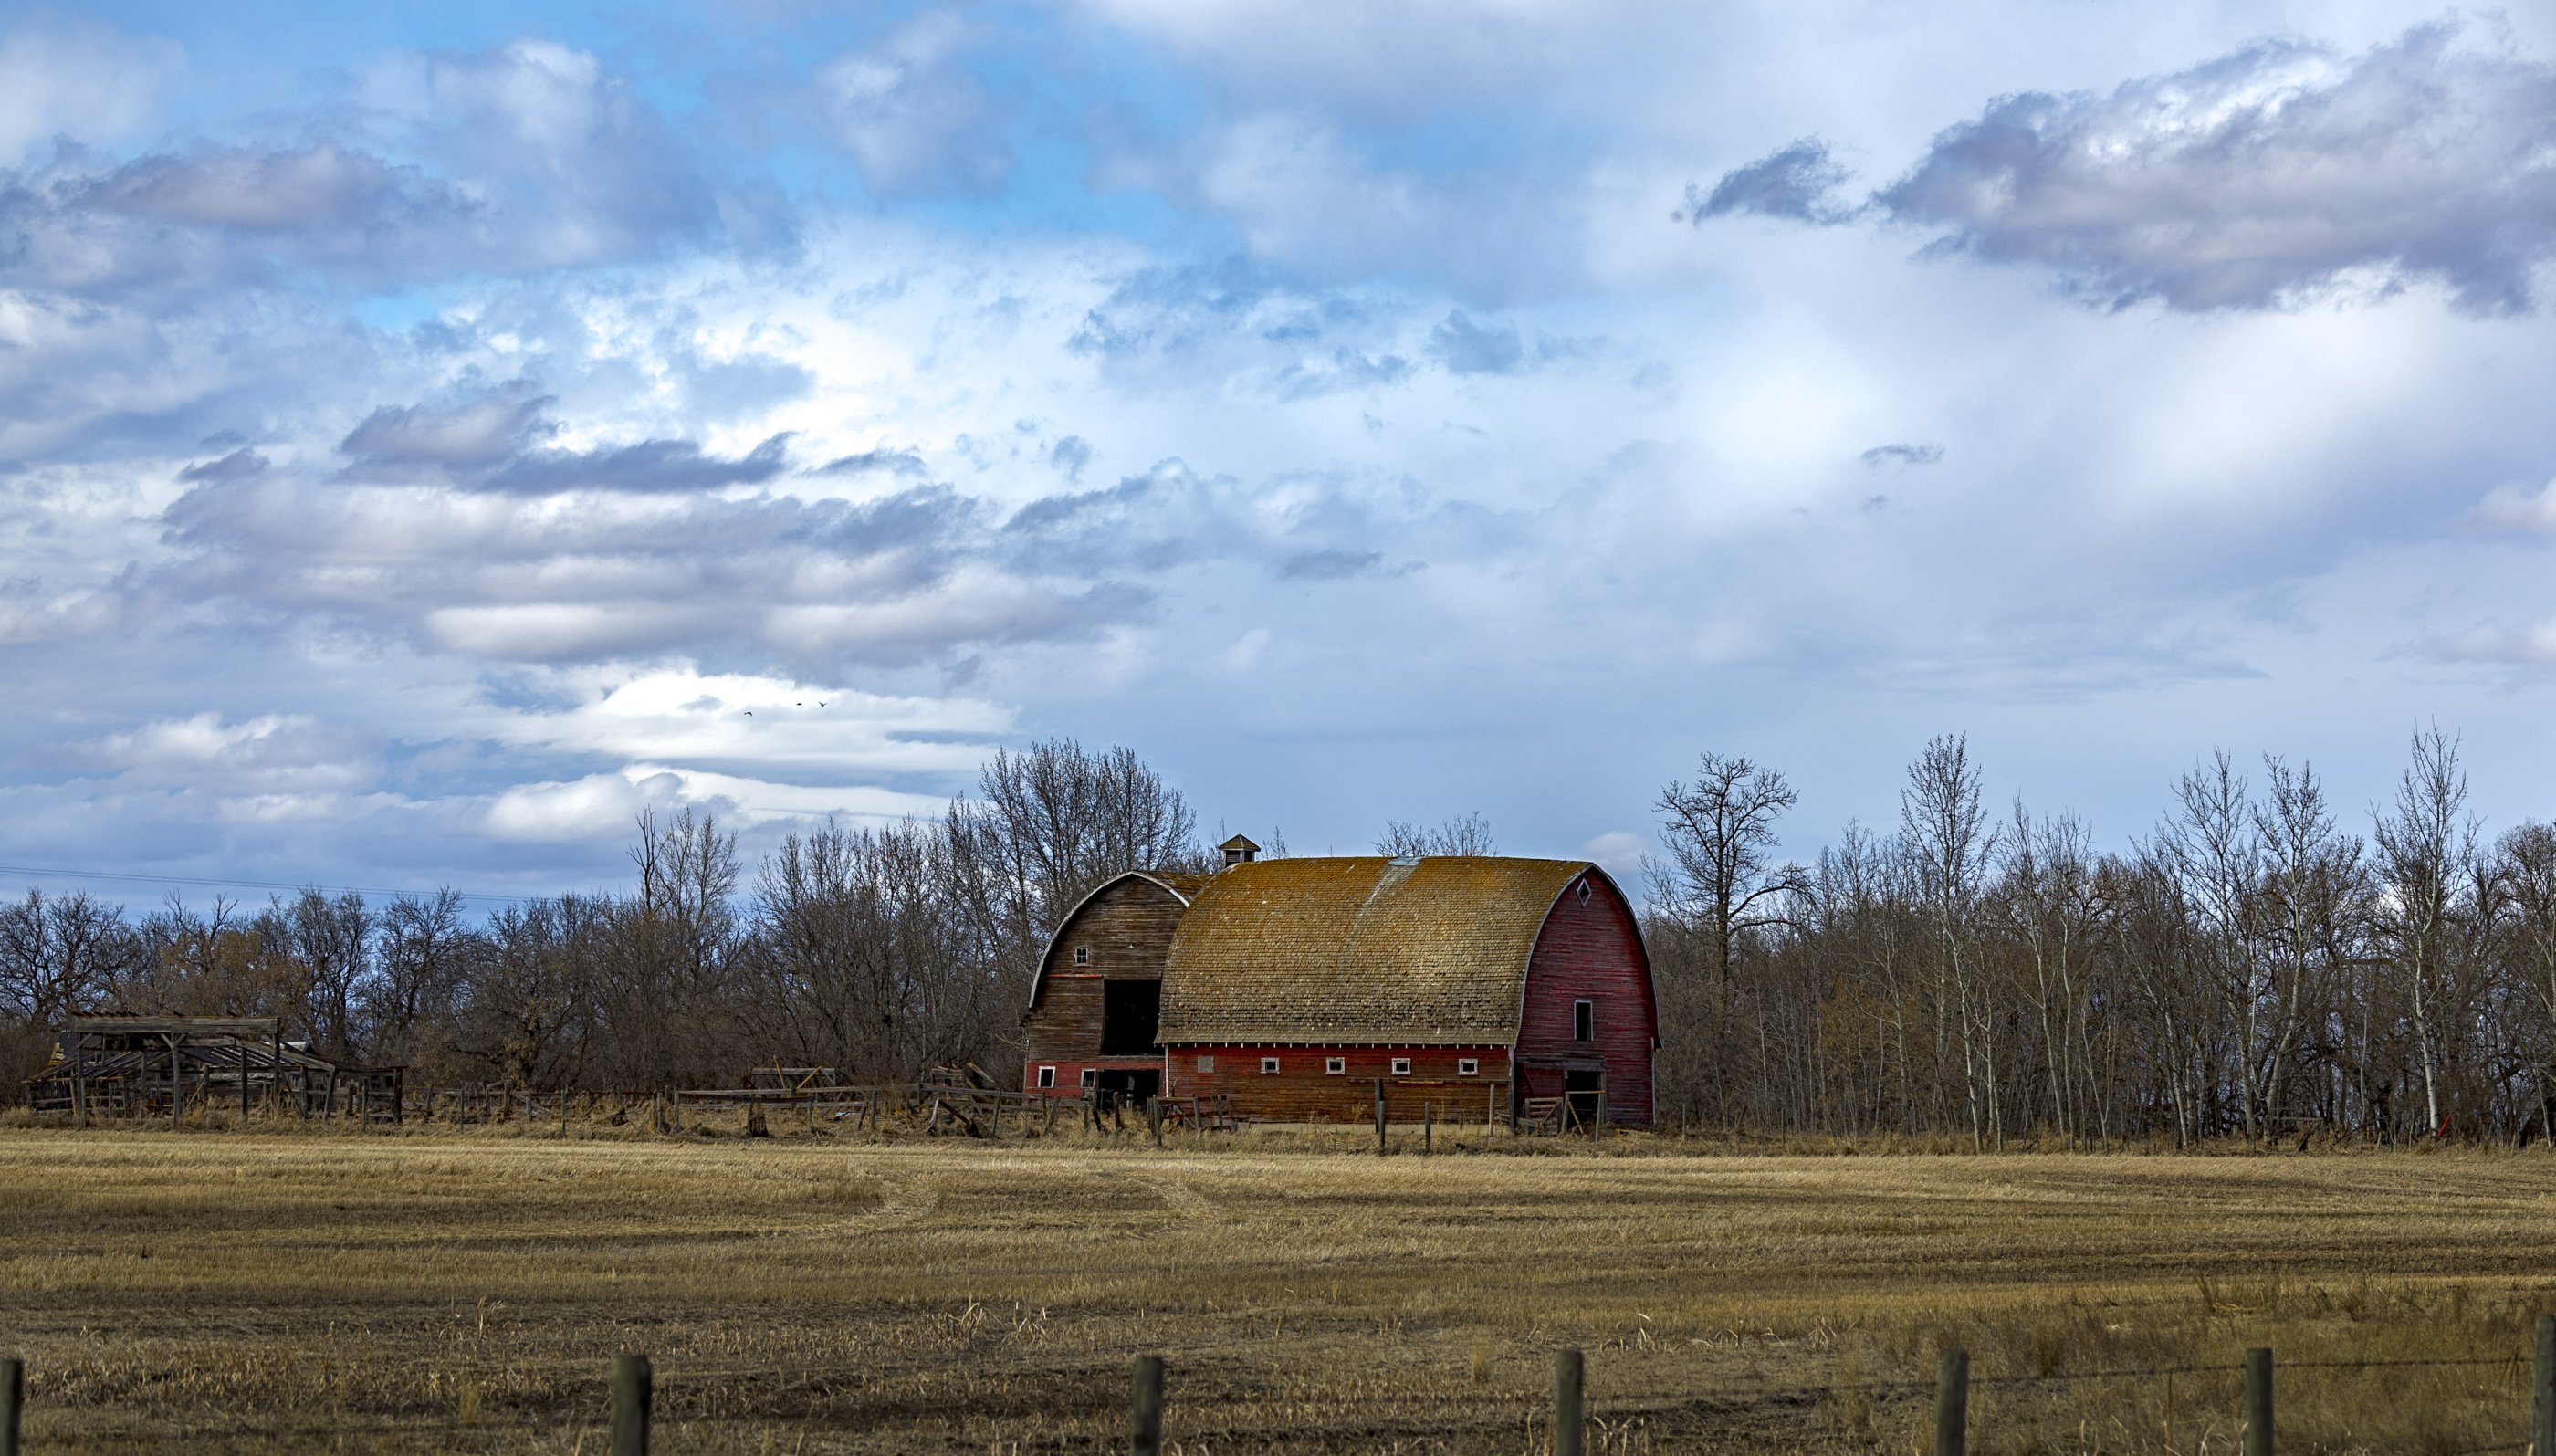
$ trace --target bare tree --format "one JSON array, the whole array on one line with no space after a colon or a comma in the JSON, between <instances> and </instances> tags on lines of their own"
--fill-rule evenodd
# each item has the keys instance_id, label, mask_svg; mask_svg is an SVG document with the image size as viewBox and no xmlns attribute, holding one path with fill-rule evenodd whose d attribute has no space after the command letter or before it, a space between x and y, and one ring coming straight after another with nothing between
<instances>
[{"instance_id":1,"label":"bare tree","mask_svg":"<svg viewBox=\"0 0 2556 1456\"><path fill-rule=\"evenodd\" d=\"M2556 1135L2549 1122L2556 1117L2556 827L2533 819L2504 834L2497 847L2498 875L2514 911L2514 973L2528 984L2537 1014L2532 1059L2537 1083L2537 1115L2543 1131Z\"/></svg>"},{"instance_id":2,"label":"bare tree","mask_svg":"<svg viewBox=\"0 0 2556 1456\"><path fill-rule=\"evenodd\" d=\"M2392 966L2407 999L2424 1093L2428 1131L2443 1132L2440 1003L2468 870L2476 857L2477 821L2467 813L2468 782L2458 760L2458 742L2435 726L2414 733L2410 763L2400 779L2393 812L2377 817L2377 867L2386 887L2379 920L2392 952Z\"/></svg>"},{"instance_id":3,"label":"bare tree","mask_svg":"<svg viewBox=\"0 0 2556 1456\"><path fill-rule=\"evenodd\" d=\"M1803 884L1799 866L1775 861L1776 824L1798 798L1779 770L1755 764L1747 756L1703 752L1694 783L1671 780L1655 800L1667 860L1647 862L1658 913L1701 944L1710 977L1710 1073L1718 1112L1726 1122L1734 1118L1732 1040L1741 1012L1733 993L1733 972L1744 940L1779 921L1783 897Z\"/></svg>"},{"instance_id":4,"label":"bare tree","mask_svg":"<svg viewBox=\"0 0 2556 1456\"><path fill-rule=\"evenodd\" d=\"M1981 810L1981 771L1968 757L1966 735L1945 735L1933 739L1909 770L1909 784L1901 795L1902 845L1935 935L1937 1048L1960 1047L1969 1124L1975 1146L2001 1135L1993 1011L1978 977L1973 945L1981 884L1997 843Z\"/></svg>"},{"instance_id":5,"label":"bare tree","mask_svg":"<svg viewBox=\"0 0 2556 1456\"><path fill-rule=\"evenodd\" d=\"M2157 844L2163 862L2175 872L2187 906L2198 915L2211 985L2236 1039L2230 1051L2239 1097L2239 1115L2247 1134L2259 1137L2266 1131L2264 1045L2271 1040L2262 1023L2272 1005L2263 987L2264 968L2257 919L2264 850L2247 777L2235 769L2230 755L2223 751L2185 773L2175 786L2175 814L2158 831Z\"/></svg>"},{"instance_id":6,"label":"bare tree","mask_svg":"<svg viewBox=\"0 0 2556 1456\"><path fill-rule=\"evenodd\" d=\"M1478 812L1451 817L1435 829L1411 822L1388 821L1384 834L1373 844L1376 854L1394 858L1435 856L1456 857L1490 856L1498 854L1489 822Z\"/></svg>"}]
</instances>

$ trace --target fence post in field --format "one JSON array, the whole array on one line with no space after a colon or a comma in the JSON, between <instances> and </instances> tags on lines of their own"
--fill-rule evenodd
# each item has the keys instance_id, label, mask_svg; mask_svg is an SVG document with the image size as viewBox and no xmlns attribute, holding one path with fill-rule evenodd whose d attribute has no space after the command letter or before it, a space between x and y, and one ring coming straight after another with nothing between
<instances>
[{"instance_id":1,"label":"fence post in field","mask_svg":"<svg viewBox=\"0 0 2556 1456\"><path fill-rule=\"evenodd\" d=\"M2533 1392L2531 1456L2556 1456L2556 1314L2541 1316L2537 1322Z\"/></svg>"},{"instance_id":2,"label":"fence post in field","mask_svg":"<svg viewBox=\"0 0 2556 1456\"><path fill-rule=\"evenodd\" d=\"M1163 1362L1159 1355L1137 1356L1133 1372L1130 1456L1160 1456L1163 1394Z\"/></svg>"},{"instance_id":3,"label":"fence post in field","mask_svg":"<svg viewBox=\"0 0 2556 1456\"><path fill-rule=\"evenodd\" d=\"M0 1456L19 1456L21 1448L22 1411L24 1385L23 1361L16 1358L0 1359Z\"/></svg>"},{"instance_id":4,"label":"fence post in field","mask_svg":"<svg viewBox=\"0 0 2556 1456\"><path fill-rule=\"evenodd\" d=\"M1585 1456L1584 1355L1580 1349L1567 1348L1557 1352L1554 1370L1554 1401L1551 1419L1550 1444L1552 1456Z\"/></svg>"},{"instance_id":5,"label":"fence post in field","mask_svg":"<svg viewBox=\"0 0 2556 1456\"><path fill-rule=\"evenodd\" d=\"M1967 1351L1958 1347L1944 1350L1940 1358L1936 1404L1935 1456L1965 1456L1967 1435L1967 1393L1969 1361Z\"/></svg>"},{"instance_id":6,"label":"fence post in field","mask_svg":"<svg viewBox=\"0 0 2556 1456\"><path fill-rule=\"evenodd\" d=\"M1162 1112L1161 1097L1148 1097L1147 1104L1147 1114L1153 1144L1159 1148L1163 1145L1162 1128Z\"/></svg>"},{"instance_id":7,"label":"fence post in field","mask_svg":"<svg viewBox=\"0 0 2556 1456\"><path fill-rule=\"evenodd\" d=\"M616 1358L611 1384L608 1450L610 1456L648 1456L652 1415L653 1374L649 1357L638 1354L625 1354Z\"/></svg>"},{"instance_id":8,"label":"fence post in field","mask_svg":"<svg viewBox=\"0 0 2556 1456\"><path fill-rule=\"evenodd\" d=\"M2245 1360L2245 1456L2271 1456L2274 1446L2273 1400L2272 1383L2273 1359L2270 1348L2248 1348Z\"/></svg>"},{"instance_id":9,"label":"fence post in field","mask_svg":"<svg viewBox=\"0 0 2556 1456\"><path fill-rule=\"evenodd\" d=\"M1423 1112L1423 1151L1425 1156L1434 1150L1434 1119L1432 1102L1424 1101Z\"/></svg>"},{"instance_id":10,"label":"fence post in field","mask_svg":"<svg viewBox=\"0 0 2556 1456\"><path fill-rule=\"evenodd\" d=\"M1374 1101L1373 1114L1378 1153L1381 1157L1387 1150L1387 1109L1384 1079L1376 1079L1374 1083Z\"/></svg>"}]
</instances>

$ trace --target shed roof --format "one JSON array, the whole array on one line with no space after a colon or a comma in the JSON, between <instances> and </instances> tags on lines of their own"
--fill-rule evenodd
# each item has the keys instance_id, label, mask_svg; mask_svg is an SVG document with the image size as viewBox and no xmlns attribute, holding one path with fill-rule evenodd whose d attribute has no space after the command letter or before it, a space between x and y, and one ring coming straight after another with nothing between
<instances>
[{"instance_id":1,"label":"shed roof","mask_svg":"<svg viewBox=\"0 0 2556 1456\"><path fill-rule=\"evenodd\" d=\"M1174 935L1164 976L1159 1036L1165 1043L1384 1043L1426 1045L1502 1045L1515 1039L1527 968L1539 932L1557 897L1593 865L1587 861L1484 857L1288 859L1235 864L1214 876L1195 894Z\"/></svg>"}]
</instances>

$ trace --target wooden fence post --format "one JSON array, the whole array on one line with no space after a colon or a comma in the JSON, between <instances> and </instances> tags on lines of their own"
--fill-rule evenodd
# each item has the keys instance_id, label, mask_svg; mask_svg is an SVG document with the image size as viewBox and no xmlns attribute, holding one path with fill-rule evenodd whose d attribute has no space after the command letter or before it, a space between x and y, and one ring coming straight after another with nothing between
<instances>
[{"instance_id":1,"label":"wooden fence post","mask_svg":"<svg viewBox=\"0 0 2556 1456\"><path fill-rule=\"evenodd\" d=\"M1373 1115L1378 1156L1386 1155L1387 1147L1387 1109L1384 1078L1374 1081L1374 1100Z\"/></svg>"},{"instance_id":2,"label":"wooden fence post","mask_svg":"<svg viewBox=\"0 0 2556 1456\"><path fill-rule=\"evenodd\" d=\"M1967 1413L1968 1355L1965 1349L1953 1348L1943 1351L1940 1358L1936 1407L1935 1456L1964 1456L1966 1447Z\"/></svg>"},{"instance_id":3,"label":"wooden fence post","mask_svg":"<svg viewBox=\"0 0 2556 1456\"><path fill-rule=\"evenodd\" d=\"M1550 1435L1551 1456L1585 1456L1584 1354L1578 1348L1567 1348L1557 1352L1554 1370L1555 1387Z\"/></svg>"},{"instance_id":4,"label":"wooden fence post","mask_svg":"<svg viewBox=\"0 0 2556 1456\"><path fill-rule=\"evenodd\" d=\"M2540 1316L2537 1324L2533 1390L2532 1456L2556 1456L2556 1313Z\"/></svg>"},{"instance_id":5,"label":"wooden fence post","mask_svg":"<svg viewBox=\"0 0 2556 1456\"><path fill-rule=\"evenodd\" d=\"M1130 1456L1160 1456L1163 1394L1163 1362L1159 1355L1137 1356L1133 1372Z\"/></svg>"},{"instance_id":6,"label":"wooden fence post","mask_svg":"<svg viewBox=\"0 0 2556 1456\"><path fill-rule=\"evenodd\" d=\"M2244 1456L2271 1456L2274 1448L2273 1378L2272 1350L2256 1346L2246 1351L2244 1389L2245 1414Z\"/></svg>"},{"instance_id":7,"label":"wooden fence post","mask_svg":"<svg viewBox=\"0 0 2556 1456\"><path fill-rule=\"evenodd\" d=\"M624 1354L616 1358L611 1385L608 1442L609 1456L648 1456L652 1416L653 1373L649 1357L638 1354Z\"/></svg>"},{"instance_id":8,"label":"wooden fence post","mask_svg":"<svg viewBox=\"0 0 2556 1456\"><path fill-rule=\"evenodd\" d=\"M0 1456L19 1456L21 1445L24 1370L23 1361L17 1358L0 1359Z\"/></svg>"}]
</instances>

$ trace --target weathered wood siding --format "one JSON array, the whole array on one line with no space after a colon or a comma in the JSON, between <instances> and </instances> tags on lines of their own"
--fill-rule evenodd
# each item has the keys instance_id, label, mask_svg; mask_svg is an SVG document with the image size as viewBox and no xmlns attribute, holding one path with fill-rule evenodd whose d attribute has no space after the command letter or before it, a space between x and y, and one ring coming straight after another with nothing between
<instances>
[{"instance_id":1,"label":"weathered wood siding","mask_svg":"<svg viewBox=\"0 0 2556 1456\"><path fill-rule=\"evenodd\" d=\"M1592 891L1584 901L1575 887L1564 891L1545 922L1530 960L1517 1053L1522 1097L1553 1097L1564 1093L1564 1069L1542 1063L1594 1059L1603 1064L1607 1122L1646 1127L1653 1120L1652 1056L1657 1036L1657 1019L1647 960L1633 913L1607 877L1592 872L1583 879ZM1575 1037L1575 1001L1592 1001L1594 1035L1586 1042Z\"/></svg>"},{"instance_id":2,"label":"weathered wood siding","mask_svg":"<svg viewBox=\"0 0 2556 1456\"><path fill-rule=\"evenodd\" d=\"M1025 1090L1036 1091L1039 1066L1057 1066L1057 1093L1079 1096L1082 1067L1159 1067L1159 1055L1102 1058L1103 982L1112 979L1160 980L1173 932L1185 907L1178 895L1151 880L1129 876L1105 887L1076 910L1049 948L1026 1020L1027 1059L1024 1075ZM1077 948L1088 951L1088 964L1075 964Z\"/></svg>"},{"instance_id":3,"label":"weathered wood siding","mask_svg":"<svg viewBox=\"0 0 2556 1456\"><path fill-rule=\"evenodd\" d=\"M1384 1078L1389 1121L1417 1124L1425 1101L1441 1122L1480 1125L1495 1106L1505 1111L1509 1060L1506 1047L1356 1047L1214 1045L1170 1047L1167 1095L1178 1097L1231 1095L1235 1112L1247 1118L1286 1122L1371 1122L1375 1081ZM1410 1058L1412 1071L1399 1077L1390 1072L1394 1058ZM1461 1076L1459 1061L1468 1058L1478 1061L1476 1075ZM1343 1073L1327 1073L1326 1059L1337 1056L1344 1061ZM1264 1057L1278 1058L1280 1071L1265 1074L1260 1066Z\"/></svg>"}]
</instances>

